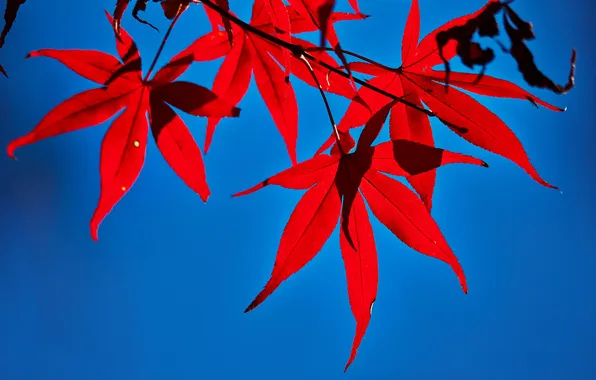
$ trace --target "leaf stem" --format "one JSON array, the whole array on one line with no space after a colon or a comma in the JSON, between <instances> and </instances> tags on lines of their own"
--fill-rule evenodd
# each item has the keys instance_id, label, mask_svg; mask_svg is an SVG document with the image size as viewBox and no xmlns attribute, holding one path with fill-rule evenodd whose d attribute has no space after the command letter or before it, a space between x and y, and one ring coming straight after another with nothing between
<instances>
[{"instance_id":1,"label":"leaf stem","mask_svg":"<svg viewBox=\"0 0 596 380\"><path fill-rule=\"evenodd\" d=\"M166 32L159 47L153 60L143 80L145 83L152 73L159 58L168 39L170 35L173 28L177 22L183 12L181 12L182 7L182 3L179 4L177 12Z\"/></svg>"},{"instance_id":2,"label":"leaf stem","mask_svg":"<svg viewBox=\"0 0 596 380\"><path fill-rule=\"evenodd\" d=\"M351 75L325 62L319 60L299 45L286 42L245 22L234 15L222 9L211 0L191 0L195 3L202 3L222 16L239 26L243 29L283 48L288 49L298 60L303 56L307 59L349 80ZM433 112L375 86L361 79L354 77L354 81L360 85L396 101L400 102L421 112L430 117L436 116Z\"/></svg>"},{"instance_id":3,"label":"leaf stem","mask_svg":"<svg viewBox=\"0 0 596 380\"><path fill-rule=\"evenodd\" d=\"M302 56L300 59L305 65L310 73L318 88L323 99L332 128L334 133L335 139L339 149L341 155L343 156L347 154L344 150L341 144L341 140L339 132L333 116L332 111L330 106L326 95L310 63L306 57Z\"/></svg>"}]
</instances>

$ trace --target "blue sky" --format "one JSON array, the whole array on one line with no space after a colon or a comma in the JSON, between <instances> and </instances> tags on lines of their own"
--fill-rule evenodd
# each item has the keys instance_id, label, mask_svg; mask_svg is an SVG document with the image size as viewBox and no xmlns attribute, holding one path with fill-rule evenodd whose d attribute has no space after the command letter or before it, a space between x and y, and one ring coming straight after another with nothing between
<instances>
[{"instance_id":1,"label":"blue sky","mask_svg":"<svg viewBox=\"0 0 596 380\"><path fill-rule=\"evenodd\" d=\"M513 163L468 144L433 120L434 135L438 146L478 156L491 164L490 170L469 166L449 166L439 171L432 213L465 269L470 290L465 296L447 265L412 251L375 220L373 224L379 256L379 291L369 331L349 372L343 375L355 328L349 306L337 230L317 257L250 314L241 313L269 277L282 230L301 193L272 187L238 200L229 197L290 165L285 148L253 81L242 103L242 118L221 122L206 160L208 180L213 194L207 205L178 179L151 142L143 171L134 187L101 225L99 243L90 240L88 224L99 196L98 153L107 124L48 140L19 150L17 162L0 157L3 184L0 188L0 378L12 380L179 379L335 379L590 379L596 377L596 293L594 242L596 166L595 100L596 74L591 68L596 58L591 36L594 3L587 1L524 0L513 4L519 14L534 23L537 40L529 44L541 69L561 83L566 79L571 48L578 49L576 88L564 97L537 90L531 92L569 110L561 114L533 108L528 102L485 98L481 100L516 132L542 177L563 189L563 194L539 186ZM76 2L26 2L0 55L0 60L12 79L0 79L2 125L0 146L30 131L53 106L92 85L59 64L45 59L22 60L27 52L44 47L94 49L115 53L113 36L102 10L114 1ZM399 66L401 37L410 3L405 0L361 1L362 11L373 16L369 20L340 24L338 30L343 46L392 66ZM300 108L299 161L309 158L330 132L325 110L316 90L294 81ZM420 1L423 35L452 18L480 8L481 0ZM165 49L160 64L209 29L201 8L184 14ZM124 25L138 43L147 68L160 40L160 35L126 15ZM210 86L221 61L193 65L183 79ZM498 58L487 73L525 86L512 60ZM184 117L198 142L204 139L206 120ZM230 0L232 9L244 20L250 17L250 1ZM145 16L165 31L167 23L153 4ZM332 97L332 107L338 120L347 107L347 100Z\"/></svg>"}]
</instances>

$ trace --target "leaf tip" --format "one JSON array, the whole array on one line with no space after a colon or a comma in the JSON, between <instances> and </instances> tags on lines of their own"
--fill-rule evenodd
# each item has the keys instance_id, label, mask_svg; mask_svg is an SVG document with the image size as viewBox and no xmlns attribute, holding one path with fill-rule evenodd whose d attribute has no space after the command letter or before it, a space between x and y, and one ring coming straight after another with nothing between
<instances>
[{"instance_id":1,"label":"leaf tip","mask_svg":"<svg viewBox=\"0 0 596 380\"><path fill-rule=\"evenodd\" d=\"M241 108L237 107L232 108L231 117L239 117L241 112Z\"/></svg>"},{"instance_id":2,"label":"leaf tip","mask_svg":"<svg viewBox=\"0 0 596 380\"><path fill-rule=\"evenodd\" d=\"M92 225L91 228L91 237L94 242L98 242L98 230L97 226Z\"/></svg>"},{"instance_id":3,"label":"leaf tip","mask_svg":"<svg viewBox=\"0 0 596 380\"><path fill-rule=\"evenodd\" d=\"M352 353L345 366L343 372L346 373L348 369L351 365L355 357L354 353Z\"/></svg>"},{"instance_id":4,"label":"leaf tip","mask_svg":"<svg viewBox=\"0 0 596 380\"><path fill-rule=\"evenodd\" d=\"M486 168L489 168L490 167L488 163L484 161L481 161L481 165Z\"/></svg>"},{"instance_id":5,"label":"leaf tip","mask_svg":"<svg viewBox=\"0 0 596 380\"><path fill-rule=\"evenodd\" d=\"M244 313L247 313L251 311L261 304L264 299L263 296L263 292L260 292L255 298L248 306L244 311Z\"/></svg>"},{"instance_id":6,"label":"leaf tip","mask_svg":"<svg viewBox=\"0 0 596 380\"><path fill-rule=\"evenodd\" d=\"M113 22L113 18L111 14L110 13L107 9L104 9L104 13L105 13L107 17L111 24Z\"/></svg>"},{"instance_id":7,"label":"leaf tip","mask_svg":"<svg viewBox=\"0 0 596 380\"><path fill-rule=\"evenodd\" d=\"M25 56L25 59L27 59L39 56L39 51L35 50L30 52Z\"/></svg>"},{"instance_id":8,"label":"leaf tip","mask_svg":"<svg viewBox=\"0 0 596 380\"><path fill-rule=\"evenodd\" d=\"M553 189L560 192L560 191L559 187L551 184L550 183L546 183L545 186L549 188Z\"/></svg>"},{"instance_id":9,"label":"leaf tip","mask_svg":"<svg viewBox=\"0 0 596 380\"><path fill-rule=\"evenodd\" d=\"M19 147L14 143L16 142L12 142L8 145L7 150L7 155L13 160L17 160L17 159L14 153L17 147Z\"/></svg>"},{"instance_id":10,"label":"leaf tip","mask_svg":"<svg viewBox=\"0 0 596 380\"><path fill-rule=\"evenodd\" d=\"M98 234L99 226L101 222L101 220L96 220L97 216L94 214L90 223L90 233L91 237L94 242L98 242L99 240Z\"/></svg>"},{"instance_id":11,"label":"leaf tip","mask_svg":"<svg viewBox=\"0 0 596 380\"><path fill-rule=\"evenodd\" d=\"M257 306L253 304L255 303L254 301L247 307L246 307L243 313L245 313L245 314L253 310L253 309Z\"/></svg>"}]
</instances>

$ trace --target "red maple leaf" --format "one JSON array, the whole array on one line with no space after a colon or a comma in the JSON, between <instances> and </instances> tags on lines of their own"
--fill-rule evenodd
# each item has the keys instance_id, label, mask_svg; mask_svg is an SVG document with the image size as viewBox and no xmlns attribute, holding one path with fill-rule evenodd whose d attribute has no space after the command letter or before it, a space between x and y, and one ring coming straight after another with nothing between
<instances>
[{"instance_id":1,"label":"red maple leaf","mask_svg":"<svg viewBox=\"0 0 596 380\"><path fill-rule=\"evenodd\" d=\"M375 76L369 83L420 106L424 103L443 123L460 136L475 145L509 159L524 169L531 177L544 186L555 188L541 178L531 163L520 141L501 119L473 98L455 88L449 87L447 92L444 85L445 72L435 71L432 67L443 63L439 55L435 36L440 31L459 25L476 16L491 3L497 0L491 0L481 9L474 13L454 19L433 31L418 43L420 22L418 0L413 0L402 41L402 66L396 69L360 62L350 63L351 70ZM545 102L510 82L485 75L477 84L477 75L468 73L451 73L449 85L475 93L494 97L515 98L528 100L534 105L539 104L556 111L564 110ZM390 135L392 139L404 138L430 145L434 144L429 118L425 115L398 102L392 109L390 120ZM342 132L363 125L371 114L389 102L388 98L364 87L358 91L360 99L367 103L370 109L363 106L361 102L352 101L338 127ZM434 170L407 179L430 210L436 175ZM456 43L452 40L442 51L448 61L456 55ZM325 151L333 142L332 135L318 152Z\"/></svg>"},{"instance_id":2,"label":"red maple leaf","mask_svg":"<svg viewBox=\"0 0 596 380\"><path fill-rule=\"evenodd\" d=\"M308 190L302 197L292 214L282 236L271 276L264 288L249 305L245 312L252 310L265 300L282 282L305 266L319 252L334 230L341 214L340 245L345 266L350 303L357 325L354 341L346 369L352 361L368 326L377 290L377 259L373 234L363 199L367 202L373 213L394 235L415 250L448 263L457 275L463 290L468 292L463 270L432 217L418 197L404 185L384 174L409 177L452 163L465 163L487 166L483 161L469 156L451 152L405 139L398 139L371 147L395 101L379 109L368 122L362 133L355 151L348 154L342 153L336 144L330 155L322 154L296 165L269 178L250 189L234 195L246 195L269 185L278 185L286 188ZM354 146L354 141L346 132L341 139L342 152L349 152Z\"/></svg>"},{"instance_id":3,"label":"red maple leaf","mask_svg":"<svg viewBox=\"0 0 596 380\"><path fill-rule=\"evenodd\" d=\"M201 153L185 124L170 106L175 107L194 116L211 117L237 117L241 111L206 88L186 81L175 81L191 64L191 60L172 60L156 73L152 80L148 80L151 69L143 79L141 69L141 59L137 46L125 30L121 28L116 47L122 62L115 57L99 51L89 50L66 50L44 49L30 53L29 57L46 57L56 59L78 74L103 86L80 93L63 102L48 113L30 133L11 142L7 150L9 156L13 158L15 149L50 137L96 125L104 122L123 109L108 130L102 142L100 162L101 188L99 202L90 223L92 239L97 240L98 227L105 217L136 181L144 163L149 127L160 151L173 170L206 202L210 192L206 182L204 166ZM109 21L114 21L106 11ZM148 112L150 123L146 122Z\"/></svg>"},{"instance_id":4,"label":"red maple leaf","mask_svg":"<svg viewBox=\"0 0 596 380\"><path fill-rule=\"evenodd\" d=\"M251 32L247 32L238 27L233 27L233 47L229 49L225 47L225 35L220 31L213 31L198 39L176 58L192 55L195 61L214 59L226 55L212 86L212 91L233 104L238 104L246 94L253 74L260 93L284 141L292 163L296 163L296 145L298 129L298 108L293 87L287 79L288 62L285 73L274 57L280 57L279 62L287 62L288 56L284 49ZM258 0L254 2L250 25L266 33L273 33L277 30L272 15L272 7L269 0ZM289 6L287 10L292 30L300 32L316 30L316 26L306 17L297 13ZM208 122L205 146L205 152L209 149L215 129L221 118L210 118ZM303 63L293 57L292 72L304 74ZM321 58L338 65L327 53L321 52ZM348 17L336 16L333 21L349 19ZM336 92L347 93L345 86ZM338 78L334 83L342 83ZM310 78L310 84L314 79Z\"/></svg>"}]
</instances>

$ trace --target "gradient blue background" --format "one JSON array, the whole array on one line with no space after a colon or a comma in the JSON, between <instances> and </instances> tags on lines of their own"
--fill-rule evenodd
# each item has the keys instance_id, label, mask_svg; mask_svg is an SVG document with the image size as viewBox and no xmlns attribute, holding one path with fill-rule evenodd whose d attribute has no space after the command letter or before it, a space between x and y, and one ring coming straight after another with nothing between
<instances>
[{"instance_id":1,"label":"gradient blue background","mask_svg":"<svg viewBox=\"0 0 596 380\"><path fill-rule=\"evenodd\" d=\"M253 82L242 104L242 118L221 123L206 162L212 197L206 205L175 176L152 143L139 181L102 224L99 244L90 240L88 224L99 193L98 163L100 143L108 124L42 142L18 151L18 162L0 156L1 179L0 198L0 380L209 379L247 378L252 379L596 379L595 208L596 163L595 96L596 79L592 24L596 8L591 1L522 0L514 4L519 14L533 22L538 39L530 44L541 68L561 83L566 78L571 47L578 48L577 87L564 98L533 89L534 94L570 109L562 114L533 108L528 102L487 98L481 101L505 120L520 138L541 175L564 190L564 195L536 184L515 164L470 145L433 120L437 146L480 156L491 164L490 170L468 166L450 166L439 171L433 214L466 270L471 293L464 295L447 265L409 250L377 221L373 222L379 254L380 284L372 322L355 362L345 376L342 372L353 339L354 323L349 307L337 231L317 257L254 312L241 313L270 275L280 235L301 193L272 187L239 200L229 196L290 165L285 149ZM27 132L55 105L92 84L55 62L44 59L22 60L26 52L44 47L96 49L115 53L113 36L102 10L113 6L114 1L30 1L24 5L0 58L12 79L0 79L0 146ZM401 37L410 2L405 0L361 1L368 20L337 25L344 46L393 66L399 65ZM299 160L308 159L330 131L317 91L295 81L300 108ZM422 35L454 17L478 9L485 1L421 1ZM165 50L160 64L209 28L201 8L185 13ZM124 24L141 48L147 69L161 37L126 14ZM183 78L210 86L219 62L196 64ZM489 67L489 73L524 85L514 63L505 57ZM206 120L184 117L202 146ZM244 19L250 18L250 1L231 0L232 9ZM168 24L154 4L145 15L164 30ZM339 119L347 106L346 100L332 97L332 106Z\"/></svg>"}]
</instances>

